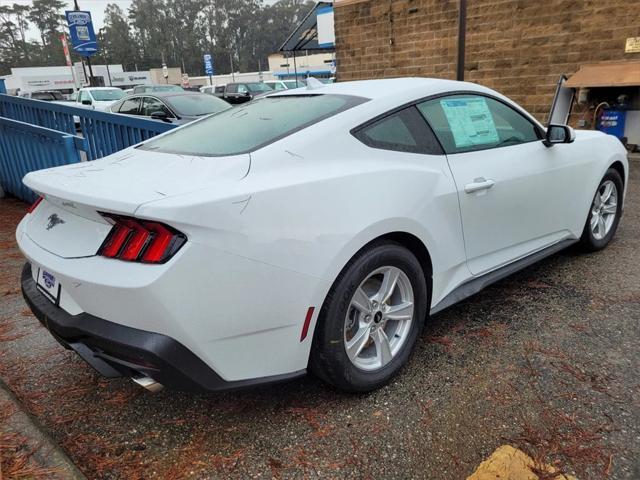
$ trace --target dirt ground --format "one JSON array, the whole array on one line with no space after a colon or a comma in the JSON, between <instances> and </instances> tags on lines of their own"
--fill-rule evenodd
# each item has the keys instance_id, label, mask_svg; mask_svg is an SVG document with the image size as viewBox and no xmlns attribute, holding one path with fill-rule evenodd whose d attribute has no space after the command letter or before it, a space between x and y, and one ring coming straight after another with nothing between
<instances>
[{"instance_id":1,"label":"dirt ground","mask_svg":"<svg viewBox=\"0 0 640 480\"><path fill-rule=\"evenodd\" d=\"M639 479L640 471L640 172L632 170L625 213L615 241L603 252L586 256L567 250L521 272L431 319L409 364L393 384L368 395L339 394L313 377L274 387L228 394L194 395L167 391L153 395L125 380L103 380L75 355L60 347L30 313L20 296L19 278L23 260L14 242L14 229L27 207L16 200L0 199L0 378L88 478L110 479L165 478L388 478L463 479L499 445L510 444L581 479Z\"/></svg>"}]
</instances>

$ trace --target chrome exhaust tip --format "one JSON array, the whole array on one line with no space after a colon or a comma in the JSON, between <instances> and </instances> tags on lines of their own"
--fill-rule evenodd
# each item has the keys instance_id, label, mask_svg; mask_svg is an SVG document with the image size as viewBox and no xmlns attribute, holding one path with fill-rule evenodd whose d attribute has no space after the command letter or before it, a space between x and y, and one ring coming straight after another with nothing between
<instances>
[{"instance_id":1,"label":"chrome exhaust tip","mask_svg":"<svg viewBox=\"0 0 640 480\"><path fill-rule=\"evenodd\" d=\"M147 390L153 393L157 393L164 389L163 385L151 378L147 376L143 376L139 377L132 377L133 381Z\"/></svg>"}]
</instances>

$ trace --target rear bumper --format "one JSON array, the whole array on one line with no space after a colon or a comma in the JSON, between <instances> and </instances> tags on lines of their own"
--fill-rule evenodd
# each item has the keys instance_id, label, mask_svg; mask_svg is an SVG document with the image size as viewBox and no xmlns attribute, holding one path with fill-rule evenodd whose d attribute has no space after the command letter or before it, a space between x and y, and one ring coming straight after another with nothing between
<instances>
[{"instance_id":1,"label":"rear bumper","mask_svg":"<svg viewBox=\"0 0 640 480\"><path fill-rule=\"evenodd\" d=\"M86 313L71 315L48 300L37 288L31 272L31 266L28 262L23 269L21 281L23 296L36 317L65 348L73 350L77 353L98 372L107 377L137 377L142 375L150 377L166 387L179 390L196 392L232 390L291 380L304 375L304 370L286 374L238 381L225 381L201 359L178 341L165 335L129 327L105 320Z\"/></svg>"}]
</instances>

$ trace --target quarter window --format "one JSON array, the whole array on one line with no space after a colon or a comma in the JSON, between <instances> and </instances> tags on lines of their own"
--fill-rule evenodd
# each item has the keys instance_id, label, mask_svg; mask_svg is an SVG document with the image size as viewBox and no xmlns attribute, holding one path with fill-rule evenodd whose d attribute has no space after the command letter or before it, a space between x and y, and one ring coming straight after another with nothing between
<instances>
[{"instance_id":1,"label":"quarter window","mask_svg":"<svg viewBox=\"0 0 640 480\"><path fill-rule=\"evenodd\" d=\"M453 95L431 100L418 104L418 109L429 123L442 145L446 153L451 154L495 148L520 144L540 140L538 130L532 122L514 109L495 99L478 95Z\"/></svg>"},{"instance_id":2,"label":"quarter window","mask_svg":"<svg viewBox=\"0 0 640 480\"><path fill-rule=\"evenodd\" d=\"M388 150L414 153L433 154L441 154L442 150L430 129L416 109L412 106L389 115L357 130L354 135L361 141L370 147Z\"/></svg>"}]
</instances>

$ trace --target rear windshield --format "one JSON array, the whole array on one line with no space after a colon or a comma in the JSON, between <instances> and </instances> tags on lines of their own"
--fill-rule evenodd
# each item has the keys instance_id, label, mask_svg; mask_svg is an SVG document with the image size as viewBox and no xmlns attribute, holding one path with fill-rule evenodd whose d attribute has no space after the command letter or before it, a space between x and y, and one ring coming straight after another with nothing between
<instances>
[{"instance_id":1,"label":"rear windshield","mask_svg":"<svg viewBox=\"0 0 640 480\"><path fill-rule=\"evenodd\" d=\"M178 95L166 97L166 99L176 111L179 115L190 116L198 116L216 113L231 107L230 104L223 100L213 96L205 94L190 94L185 95Z\"/></svg>"},{"instance_id":2,"label":"rear windshield","mask_svg":"<svg viewBox=\"0 0 640 480\"><path fill-rule=\"evenodd\" d=\"M344 95L323 95L272 96L260 99L218 113L208 118L149 141L139 147L145 150L152 150L189 155L212 156L234 155L253 151L318 122L367 101L366 98Z\"/></svg>"}]
</instances>

